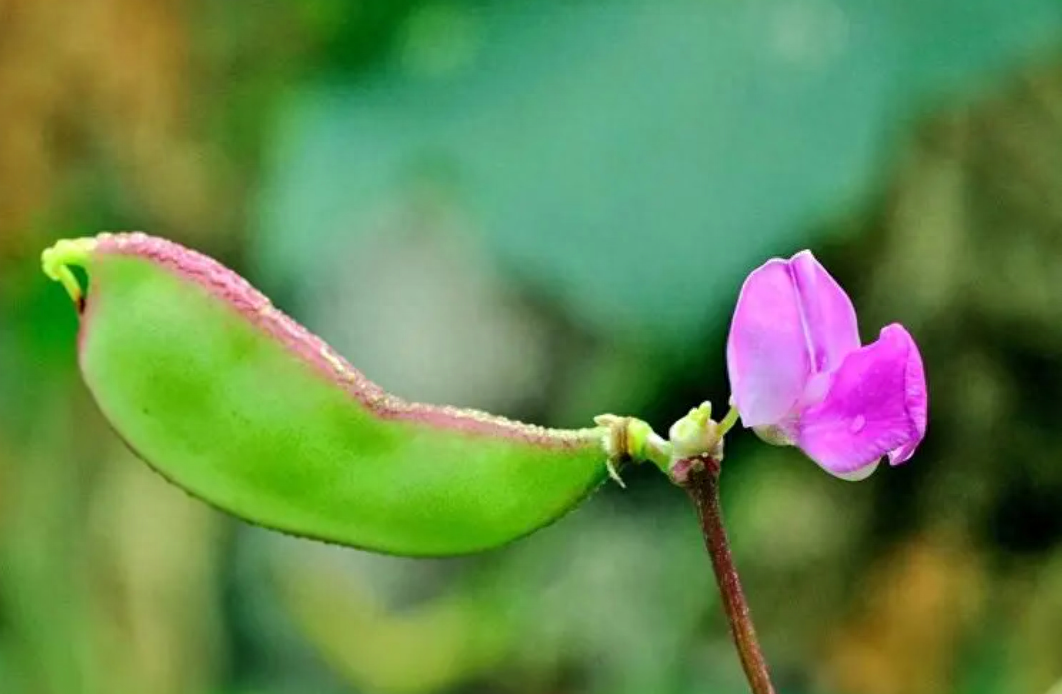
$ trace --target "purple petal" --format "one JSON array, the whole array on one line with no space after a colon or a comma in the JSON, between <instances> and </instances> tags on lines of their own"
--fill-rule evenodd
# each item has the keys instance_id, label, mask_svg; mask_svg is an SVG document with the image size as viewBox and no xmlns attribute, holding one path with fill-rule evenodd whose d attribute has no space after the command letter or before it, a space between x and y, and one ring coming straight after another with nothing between
<instances>
[{"instance_id":1,"label":"purple petal","mask_svg":"<svg viewBox=\"0 0 1062 694\"><path fill-rule=\"evenodd\" d=\"M849 355L836 373L825 399L802 413L797 432L797 444L819 465L835 475L851 479L865 476L867 466L876 466L881 457L890 452L913 452L923 434L926 409L925 388L916 347L909 334L900 325L890 325L882 330L878 341Z\"/></svg>"},{"instance_id":2,"label":"purple petal","mask_svg":"<svg viewBox=\"0 0 1062 694\"><path fill-rule=\"evenodd\" d=\"M811 372L811 360L802 320L799 297L786 260L772 259L751 273L741 289L728 339L727 358L731 391L744 426L753 427L778 424L793 410L802 395Z\"/></svg>"},{"instance_id":3,"label":"purple petal","mask_svg":"<svg viewBox=\"0 0 1062 694\"><path fill-rule=\"evenodd\" d=\"M860 348L856 312L849 297L835 280L809 251L805 250L793 256L789 262L790 270L799 295L807 338L812 354L812 367L815 372L830 372L838 369L847 355Z\"/></svg>"},{"instance_id":4,"label":"purple petal","mask_svg":"<svg viewBox=\"0 0 1062 694\"><path fill-rule=\"evenodd\" d=\"M901 325L889 325L885 330L900 331L910 344L905 376L906 406L915 426L916 436L900 447L889 452L890 465L900 465L910 459L925 436L928 411L928 396L923 363L919 350L911 337Z\"/></svg>"}]
</instances>

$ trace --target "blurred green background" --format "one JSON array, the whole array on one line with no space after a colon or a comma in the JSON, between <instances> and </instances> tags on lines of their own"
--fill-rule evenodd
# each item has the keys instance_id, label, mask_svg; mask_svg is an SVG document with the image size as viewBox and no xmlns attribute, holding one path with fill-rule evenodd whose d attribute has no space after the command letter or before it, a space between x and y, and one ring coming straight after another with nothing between
<instances>
[{"instance_id":1,"label":"blurred green background","mask_svg":"<svg viewBox=\"0 0 1062 694\"><path fill-rule=\"evenodd\" d=\"M653 470L634 470L558 524L500 551L455 561L406 561L304 542L248 527L184 496L132 458L97 413L75 371L75 317L64 292L39 273L38 252L57 238L132 228L170 237L233 265L385 387L411 399L475 406L537 423L582 426L602 410L640 415L662 429L701 399L727 400L723 346L729 313L744 274L767 258L810 246L854 295L866 339L889 321L905 322L924 350L931 393L930 436L913 462L855 485L830 478L792 449L773 449L740 432L729 441L723 495L738 562L779 691L794 694L1044 693L1062 679L1062 20L1058 0L0 0L0 691L4 694L545 694L679 694L745 692L689 502Z\"/></svg>"}]
</instances>

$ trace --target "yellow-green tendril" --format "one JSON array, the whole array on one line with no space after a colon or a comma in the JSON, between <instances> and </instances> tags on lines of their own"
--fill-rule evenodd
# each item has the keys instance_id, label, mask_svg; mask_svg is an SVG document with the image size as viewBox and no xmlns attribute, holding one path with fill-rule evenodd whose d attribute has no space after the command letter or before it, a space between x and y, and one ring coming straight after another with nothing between
<instances>
[{"instance_id":1,"label":"yellow-green tendril","mask_svg":"<svg viewBox=\"0 0 1062 694\"><path fill-rule=\"evenodd\" d=\"M50 278L62 284L74 302L80 307L83 302L83 290L75 275L70 268L71 265L84 266L97 244L97 240L90 238L61 240L43 252L41 258L43 271Z\"/></svg>"}]
</instances>

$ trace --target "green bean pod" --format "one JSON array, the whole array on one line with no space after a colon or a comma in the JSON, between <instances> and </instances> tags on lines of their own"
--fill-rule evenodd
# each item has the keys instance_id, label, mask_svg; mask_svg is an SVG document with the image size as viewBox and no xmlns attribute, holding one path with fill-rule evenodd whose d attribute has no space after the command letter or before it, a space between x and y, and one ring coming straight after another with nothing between
<instances>
[{"instance_id":1,"label":"green bean pod","mask_svg":"<svg viewBox=\"0 0 1062 694\"><path fill-rule=\"evenodd\" d=\"M244 279L215 261L169 241L135 232L61 241L43 253L44 272L62 282L76 302L80 318L78 358L83 377L105 417L130 447L157 472L193 495L250 522L287 533L391 554L429 556L464 554L500 546L552 522L579 503L608 477L602 429L558 430L527 425L472 410L405 402L374 384L317 337L279 311ZM82 267L90 280L84 292L70 266Z\"/></svg>"}]
</instances>

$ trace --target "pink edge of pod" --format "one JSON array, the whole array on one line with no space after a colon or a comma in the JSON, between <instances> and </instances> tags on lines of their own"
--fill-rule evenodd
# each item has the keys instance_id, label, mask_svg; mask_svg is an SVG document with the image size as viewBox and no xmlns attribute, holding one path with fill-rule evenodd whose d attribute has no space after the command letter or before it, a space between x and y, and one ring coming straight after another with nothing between
<instances>
[{"instance_id":1,"label":"pink edge of pod","mask_svg":"<svg viewBox=\"0 0 1062 694\"><path fill-rule=\"evenodd\" d=\"M212 258L168 240L138 232L102 233L96 237L92 253L135 256L148 260L165 269L202 287L225 302L255 326L315 367L320 373L342 387L369 410L384 419L413 421L434 427L464 432L473 435L508 438L551 449L580 448L600 440L600 430L591 428L574 430L551 429L522 423L476 410L408 402L387 392L367 378L320 338L273 306L270 300L239 275ZM82 335L91 318L91 295L82 312Z\"/></svg>"}]
</instances>

